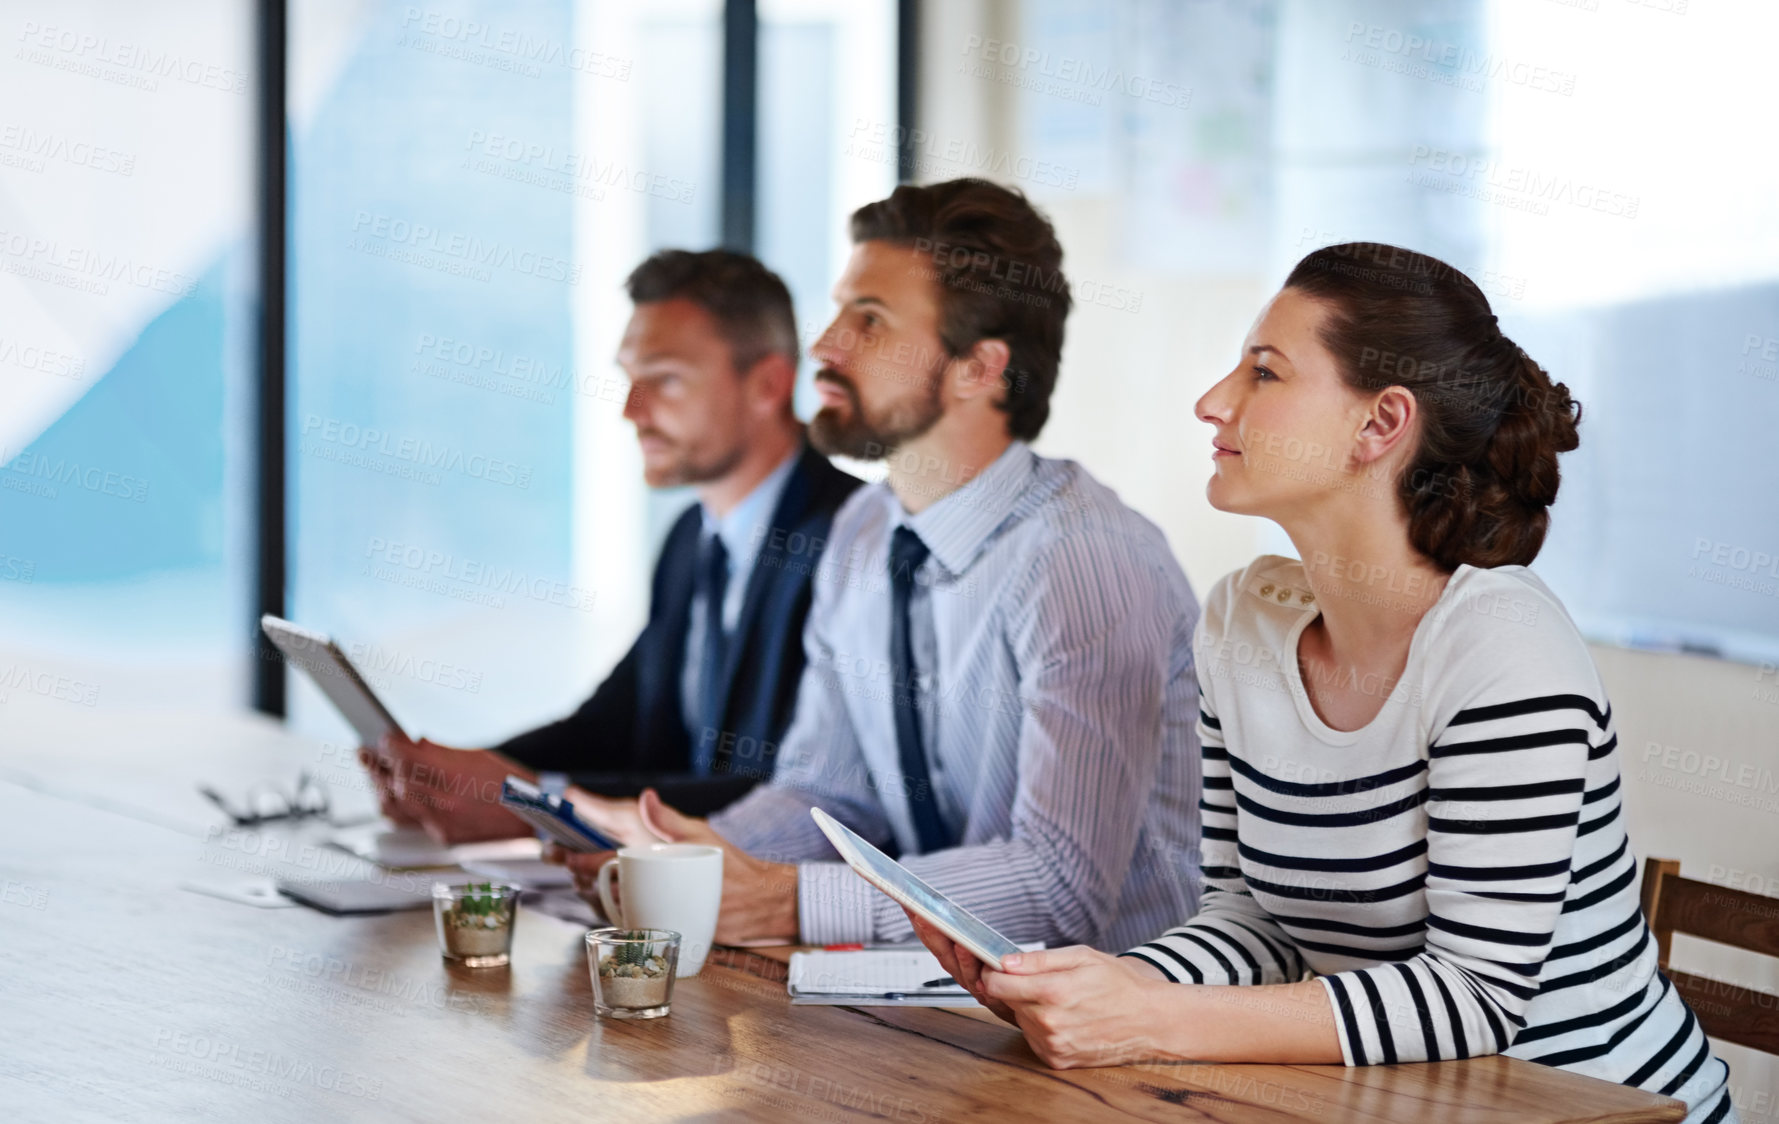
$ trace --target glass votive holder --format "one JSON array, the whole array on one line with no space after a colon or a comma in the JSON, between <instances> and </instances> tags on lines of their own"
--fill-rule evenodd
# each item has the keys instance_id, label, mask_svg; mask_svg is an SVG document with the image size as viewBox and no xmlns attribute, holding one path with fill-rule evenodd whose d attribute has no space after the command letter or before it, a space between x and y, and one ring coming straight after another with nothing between
<instances>
[{"instance_id":1,"label":"glass votive holder","mask_svg":"<svg viewBox=\"0 0 1779 1124\"><path fill-rule=\"evenodd\" d=\"M433 904L440 950L444 958L472 968L508 966L521 887L510 883L490 882L450 883L437 882L433 887Z\"/></svg>"},{"instance_id":2,"label":"glass votive holder","mask_svg":"<svg viewBox=\"0 0 1779 1124\"><path fill-rule=\"evenodd\" d=\"M585 937L596 1012L599 1016L617 1019L649 1019L668 1015L682 935L675 931L646 929L634 930L611 927L590 931Z\"/></svg>"}]
</instances>

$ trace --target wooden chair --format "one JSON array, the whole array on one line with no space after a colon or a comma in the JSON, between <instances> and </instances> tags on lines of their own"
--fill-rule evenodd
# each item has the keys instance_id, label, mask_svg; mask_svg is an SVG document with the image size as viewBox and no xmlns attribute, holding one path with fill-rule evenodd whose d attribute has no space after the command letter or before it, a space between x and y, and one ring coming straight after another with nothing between
<instances>
[{"instance_id":1,"label":"wooden chair","mask_svg":"<svg viewBox=\"0 0 1779 1124\"><path fill-rule=\"evenodd\" d=\"M1707 1035L1773 1054L1779 1054L1779 998L1774 993L1672 970L1669 961L1673 933L1680 932L1767 955L1779 956L1779 899L1681 877L1679 861L1648 858L1645 863L1641 893L1642 909L1657 941L1659 965L1695 1013Z\"/></svg>"}]
</instances>

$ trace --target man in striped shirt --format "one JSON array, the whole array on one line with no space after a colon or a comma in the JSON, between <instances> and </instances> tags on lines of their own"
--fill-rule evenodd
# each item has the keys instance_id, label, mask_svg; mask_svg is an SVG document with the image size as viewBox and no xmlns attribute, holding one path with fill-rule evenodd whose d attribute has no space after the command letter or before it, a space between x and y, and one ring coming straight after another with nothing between
<instances>
[{"instance_id":1,"label":"man in striped shirt","mask_svg":"<svg viewBox=\"0 0 1779 1124\"><path fill-rule=\"evenodd\" d=\"M978 179L899 189L853 215L854 254L834 293L841 309L813 351L822 401L810 438L825 453L887 461L888 482L862 489L840 510L816 570L804 678L772 781L708 821L690 820L645 793L641 817L662 838L720 843L726 850L719 943L775 938L813 943L913 940L905 914L838 861L808 812L818 805L893 854L929 884L1014 939L1123 948L1197 908L1197 694L1191 642L1199 607L1162 534L1074 463L1040 457L1027 446L1046 421L1070 301L1053 228L1017 193ZM569 858L583 879L604 857Z\"/></svg>"}]
</instances>

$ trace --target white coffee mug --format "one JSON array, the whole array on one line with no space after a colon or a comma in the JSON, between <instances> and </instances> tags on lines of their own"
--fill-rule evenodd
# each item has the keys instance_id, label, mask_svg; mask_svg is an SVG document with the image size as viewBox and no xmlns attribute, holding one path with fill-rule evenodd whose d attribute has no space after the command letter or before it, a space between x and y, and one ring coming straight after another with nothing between
<instances>
[{"instance_id":1,"label":"white coffee mug","mask_svg":"<svg viewBox=\"0 0 1779 1124\"><path fill-rule=\"evenodd\" d=\"M666 929L682 934L676 978L692 977L700 971L712 945L721 902L723 850L713 845L650 843L621 848L600 868L597 879L599 896L607 919L614 925L629 929ZM615 872L621 877L623 904L621 911L612 896L611 879Z\"/></svg>"}]
</instances>

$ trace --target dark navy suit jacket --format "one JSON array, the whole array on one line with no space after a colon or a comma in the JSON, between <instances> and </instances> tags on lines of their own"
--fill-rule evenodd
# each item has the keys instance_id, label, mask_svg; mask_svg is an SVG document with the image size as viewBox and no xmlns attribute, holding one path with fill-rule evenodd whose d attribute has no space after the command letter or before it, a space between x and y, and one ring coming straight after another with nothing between
<instances>
[{"instance_id":1,"label":"dark navy suit jacket","mask_svg":"<svg viewBox=\"0 0 1779 1124\"><path fill-rule=\"evenodd\" d=\"M649 620L630 651L586 702L568 717L509 740L495 750L537 770L569 773L575 783L604 795L629 796L653 785L668 803L689 814L704 815L725 806L771 775L778 745L790 721L804 665L803 628L811 603L813 578L835 511L860 483L806 445L789 475L763 538L723 670L723 722L695 734L707 742L713 764L709 776L693 774L694 744L682 707L680 688L702 526L701 511L696 503L681 515L670 531L654 572Z\"/></svg>"}]
</instances>

